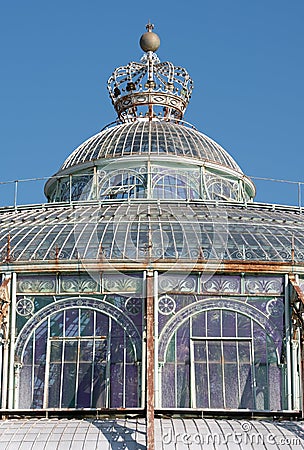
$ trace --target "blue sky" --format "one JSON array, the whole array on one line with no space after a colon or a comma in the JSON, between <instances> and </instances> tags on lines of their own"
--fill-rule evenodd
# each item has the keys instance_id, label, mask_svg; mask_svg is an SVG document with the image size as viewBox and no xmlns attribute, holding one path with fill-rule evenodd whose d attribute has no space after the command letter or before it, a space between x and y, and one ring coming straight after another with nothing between
<instances>
[{"instance_id":1,"label":"blue sky","mask_svg":"<svg viewBox=\"0 0 304 450\"><path fill-rule=\"evenodd\" d=\"M115 2L66 0L46 2L36 0L12 1L0 4L0 39L1 45L0 106L1 158L0 181L53 175L75 147L116 118L107 93L106 82L115 67L140 59L142 52L137 43L149 18L162 40L158 55L161 60L170 60L175 64L185 66L194 80L195 88L185 119L221 144L238 162L246 174L259 177L304 181L304 150L303 146L304 102L304 0L208 0L181 2ZM296 186L273 183L258 183L258 200L290 204L296 201ZM20 201L28 202L43 202L42 184L24 183L20 187ZM0 205L11 203L11 191L0 184Z\"/></svg>"}]
</instances>

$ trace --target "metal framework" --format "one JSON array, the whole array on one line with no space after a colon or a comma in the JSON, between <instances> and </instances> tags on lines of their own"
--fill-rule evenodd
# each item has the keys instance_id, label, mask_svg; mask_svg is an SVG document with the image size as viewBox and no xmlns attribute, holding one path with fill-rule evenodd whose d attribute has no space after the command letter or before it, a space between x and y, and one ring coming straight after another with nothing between
<instances>
[{"instance_id":1,"label":"metal framework","mask_svg":"<svg viewBox=\"0 0 304 450\"><path fill-rule=\"evenodd\" d=\"M218 415L251 419L253 415L284 418L299 417L304 403L303 310L304 300L304 217L300 208L254 203L255 187L229 154L211 139L180 121L192 93L192 82L186 70L167 62L161 64L154 53L159 41L150 23L142 47L146 52L141 62L118 68L109 79L109 92L121 122L100 132L78 147L45 186L48 204L17 207L17 181L15 185L15 206L0 209L0 257L2 276L1 286L0 393L2 416L60 416L72 418L58 440L60 449L73 421L75 441L81 427L91 434L93 425L99 429L97 439L82 438L85 448L102 448L127 437L135 448L153 450L158 443L161 429L171 426L162 436L162 449L168 444L177 448L177 436L194 429L200 434L215 427L221 439L240 429L240 421L218 420ZM295 426L248 421L242 431L272 432L292 438L300 431ZM40 443L37 433L40 422L18 420L18 426L34 429L36 448ZM107 421L78 421L74 417L101 414L107 414ZM0 439L13 440L6 435L13 427L0 422ZM45 420L45 447L51 442L50 418ZM118 414L132 414L134 422L119 423ZM172 416L197 415L197 421ZM217 416L217 421L202 419L206 414ZM26 440L21 429L20 448ZM298 442L290 441L285 448L292 448ZM172 418L157 419L158 413ZM263 440L259 448L269 448ZM144 424L138 416L145 416Z\"/></svg>"}]
</instances>

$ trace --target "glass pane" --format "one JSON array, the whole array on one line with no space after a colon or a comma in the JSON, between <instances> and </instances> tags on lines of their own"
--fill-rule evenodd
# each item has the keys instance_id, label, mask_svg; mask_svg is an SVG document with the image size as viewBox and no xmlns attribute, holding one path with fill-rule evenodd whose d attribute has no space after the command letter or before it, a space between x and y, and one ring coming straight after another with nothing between
<instances>
[{"instance_id":1,"label":"glass pane","mask_svg":"<svg viewBox=\"0 0 304 450\"><path fill-rule=\"evenodd\" d=\"M90 310L81 309L80 312L80 335L83 336L93 336L94 334L94 312Z\"/></svg>"},{"instance_id":2,"label":"glass pane","mask_svg":"<svg viewBox=\"0 0 304 450\"><path fill-rule=\"evenodd\" d=\"M135 407L139 406L138 403L138 371L139 367L138 367L133 364L127 364L126 367L126 403L125 407Z\"/></svg>"},{"instance_id":3,"label":"glass pane","mask_svg":"<svg viewBox=\"0 0 304 450\"><path fill-rule=\"evenodd\" d=\"M234 312L226 311L222 311L222 325L223 333L222 333L224 337L235 337L236 335L236 315Z\"/></svg>"},{"instance_id":4,"label":"glass pane","mask_svg":"<svg viewBox=\"0 0 304 450\"><path fill-rule=\"evenodd\" d=\"M62 400L62 407L75 407L75 395L76 385L77 367L76 360L77 362L78 345L78 341L65 341L64 350L64 358L63 377Z\"/></svg>"},{"instance_id":5,"label":"glass pane","mask_svg":"<svg viewBox=\"0 0 304 450\"><path fill-rule=\"evenodd\" d=\"M240 337L251 337L251 321L248 317L241 314L237 314L237 335Z\"/></svg>"},{"instance_id":6,"label":"glass pane","mask_svg":"<svg viewBox=\"0 0 304 450\"><path fill-rule=\"evenodd\" d=\"M29 404L32 409L34 407L32 403L32 365L22 366L22 375L20 381L20 386L19 393L20 391L19 402L19 406L21 409L24 408L29 408Z\"/></svg>"},{"instance_id":7,"label":"glass pane","mask_svg":"<svg viewBox=\"0 0 304 450\"><path fill-rule=\"evenodd\" d=\"M66 310L65 330L65 336L68 337L72 337L79 336L79 310L77 309Z\"/></svg>"},{"instance_id":8,"label":"glass pane","mask_svg":"<svg viewBox=\"0 0 304 450\"><path fill-rule=\"evenodd\" d=\"M195 363L195 376L196 398L196 407L199 408L209 408L208 392L209 390L208 386L208 382L207 363L200 362L196 362L198 363Z\"/></svg>"},{"instance_id":9,"label":"glass pane","mask_svg":"<svg viewBox=\"0 0 304 450\"><path fill-rule=\"evenodd\" d=\"M82 362L92 362L93 360L93 340L82 340L81 339L80 344L79 361Z\"/></svg>"},{"instance_id":10,"label":"glass pane","mask_svg":"<svg viewBox=\"0 0 304 450\"><path fill-rule=\"evenodd\" d=\"M55 362L57 363L61 363L62 357L62 341L58 341L60 340L56 341L51 341L51 345L50 358L51 363Z\"/></svg>"},{"instance_id":11,"label":"glass pane","mask_svg":"<svg viewBox=\"0 0 304 450\"><path fill-rule=\"evenodd\" d=\"M64 315L63 311L52 315L50 321L51 324L50 333L51 336L55 336L60 337L58 336L63 336L63 319Z\"/></svg>"},{"instance_id":12,"label":"glass pane","mask_svg":"<svg viewBox=\"0 0 304 450\"><path fill-rule=\"evenodd\" d=\"M210 408L224 408L223 387L222 372L222 368L221 364L213 362L213 363L209 364L209 369L210 391Z\"/></svg>"},{"instance_id":13,"label":"glass pane","mask_svg":"<svg viewBox=\"0 0 304 450\"><path fill-rule=\"evenodd\" d=\"M63 378L62 401L62 408L75 408L75 399L76 377L76 363L72 362L65 362L63 372Z\"/></svg>"},{"instance_id":14,"label":"glass pane","mask_svg":"<svg viewBox=\"0 0 304 450\"><path fill-rule=\"evenodd\" d=\"M48 407L52 408L58 407L56 408L60 407L60 402L61 380L61 371L62 367L61 363L51 363L49 369L49 376L48 399Z\"/></svg>"},{"instance_id":15,"label":"glass pane","mask_svg":"<svg viewBox=\"0 0 304 450\"><path fill-rule=\"evenodd\" d=\"M208 311L207 314L207 336L210 337L220 337L221 335L221 315L219 310L215 310L213 311Z\"/></svg>"},{"instance_id":16,"label":"glass pane","mask_svg":"<svg viewBox=\"0 0 304 450\"><path fill-rule=\"evenodd\" d=\"M192 319L192 335L194 336L201 337L205 337L206 335L206 321L207 313L204 313L206 312L195 315Z\"/></svg>"},{"instance_id":17,"label":"glass pane","mask_svg":"<svg viewBox=\"0 0 304 450\"><path fill-rule=\"evenodd\" d=\"M77 408L86 407L91 407L91 399L92 377L92 362L87 363L80 363L79 366L78 380L77 403Z\"/></svg>"},{"instance_id":18,"label":"glass pane","mask_svg":"<svg viewBox=\"0 0 304 450\"><path fill-rule=\"evenodd\" d=\"M162 369L162 407L166 408L175 407L176 407L175 394L175 364L173 363L165 363Z\"/></svg>"},{"instance_id":19,"label":"glass pane","mask_svg":"<svg viewBox=\"0 0 304 450\"><path fill-rule=\"evenodd\" d=\"M110 401L110 407L120 407L124 406L124 378L123 363L117 363L115 364L111 364L110 371L111 382Z\"/></svg>"},{"instance_id":20,"label":"glass pane","mask_svg":"<svg viewBox=\"0 0 304 450\"><path fill-rule=\"evenodd\" d=\"M252 368L250 364L240 364L239 370L240 390L240 401L239 408L244 408L253 409L254 407L253 387Z\"/></svg>"},{"instance_id":21,"label":"glass pane","mask_svg":"<svg viewBox=\"0 0 304 450\"><path fill-rule=\"evenodd\" d=\"M107 390L108 383L106 379L106 365L97 361L94 365L93 382L93 390L92 407L99 408L106 407L106 401L107 393L106 388Z\"/></svg>"},{"instance_id":22,"label":"glass pane","mask_svg":"<svg viewBox=\"0 0 304 450\"><path fill-rule=\"evenodd\" d=\"M181 364L177 364L177 407L186 408L190 407L190 389L189 391L190 383L190 367L189 360L187 365L187 363Z\"/></svg>"},{"instance_id":23,"label":"glass pane","mask_svg":"<svg viewBox=\"0 0 304 450\"><path fill-rule=\"evenodd\" d=\"M76 362L77 358L78 347L78 343L75 339L75 341L65 341L64 352L64 360L68 362Z\"/></svg>"}]
</instances>

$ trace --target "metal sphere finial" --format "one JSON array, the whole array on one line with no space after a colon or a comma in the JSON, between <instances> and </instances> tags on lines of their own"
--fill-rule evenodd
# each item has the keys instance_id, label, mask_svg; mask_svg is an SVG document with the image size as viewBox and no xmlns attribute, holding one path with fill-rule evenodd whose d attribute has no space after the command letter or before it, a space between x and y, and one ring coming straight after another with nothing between
<instances>
[{"instance_id":1,"label":"metal sphere finial","mask_svg":"<svg viewBox=\"0 0 304 450\"><path fill-rule=\"evenodd\" d=\"M140 39L140 47L141 47L143 51L147 52L151 51L153 52L157 51L160 45L160 39L158 35L152 31L154 29L154 25L150 23L150 19L148 23L146 26L147 32L142 35Z\"/></svg>"}]
</instances>

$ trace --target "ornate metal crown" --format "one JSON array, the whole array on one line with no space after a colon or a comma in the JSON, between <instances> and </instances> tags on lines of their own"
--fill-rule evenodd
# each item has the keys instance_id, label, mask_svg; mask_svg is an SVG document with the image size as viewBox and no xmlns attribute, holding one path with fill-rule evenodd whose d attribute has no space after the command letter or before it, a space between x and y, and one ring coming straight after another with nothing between
<instances>
[{"instance_id":1,"label":"ornate metal crown","mask_svg":"<svg viewBox=\"0 0 304 450\"><path fill-rule=\"evenodd\" d=\"M111 99L120 120L126 122L133 120L138 117L147 117L151 120L155 117L162 117L177 120L181 120L189 102L193 88L193 82L188 73L184 68L175 66L170 62L161 62L154 52L158 49L160 42L158 35L152 32L154 26L149 23L146 28L147 32L142 35L140 40L140 44L145 53L139 62L130 62L128 65L117 68L108 80L108 88Z\"/></svg>"}]
</instances>

